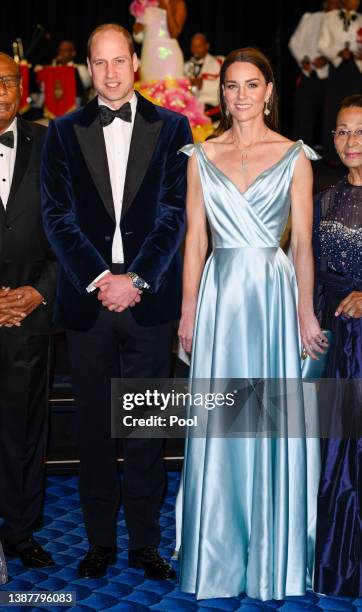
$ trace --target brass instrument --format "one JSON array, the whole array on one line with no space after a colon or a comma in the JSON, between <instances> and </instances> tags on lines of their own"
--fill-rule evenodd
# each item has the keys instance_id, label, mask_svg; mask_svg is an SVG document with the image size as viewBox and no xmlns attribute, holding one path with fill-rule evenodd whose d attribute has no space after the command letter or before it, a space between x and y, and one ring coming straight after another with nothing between
<instances>
[{"instance_id":1,"label":"brass instrument","mask_svg":"<svg viewBox=\"0 0 362 612\"><path fill-rule=\"evenodd\" d=\"M14 60L17 63L21 63L24 59L24 54L22 41L23 40L19 37L14 40L12 44Z\"/></svg>"}]
</instances>

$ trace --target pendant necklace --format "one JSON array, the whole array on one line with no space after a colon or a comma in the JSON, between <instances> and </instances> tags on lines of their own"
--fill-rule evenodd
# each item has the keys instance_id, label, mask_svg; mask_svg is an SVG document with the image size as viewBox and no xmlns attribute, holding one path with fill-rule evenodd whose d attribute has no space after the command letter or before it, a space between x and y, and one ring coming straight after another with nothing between
<instances>
[{"instance_id":1,"label":"pendant necklace","mask_svg":"<svg viewBox=\"0 0 362 612\"><path fill-rule=\"evenodd\" d=\"M267 127L263 136L260 140L250 144L241 148L233 141L234 146L241 152L241 171L243 172L247 172L248 168L248 150L250 149L257 144L265 140L266 136L269 132L269 128Z\"/></svg>"}]
</instances>

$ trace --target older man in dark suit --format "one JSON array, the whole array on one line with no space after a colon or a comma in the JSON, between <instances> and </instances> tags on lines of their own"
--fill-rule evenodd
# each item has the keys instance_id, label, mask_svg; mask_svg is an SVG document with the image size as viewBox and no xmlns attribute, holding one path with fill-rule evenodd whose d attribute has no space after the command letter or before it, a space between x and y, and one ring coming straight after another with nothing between
<instances>
[{"instance_id":1,"label":"older man in dark suit","mask_svg":"<svg viewBox=\"0 0 362 612\"><path fill-rule=\"evenodd\" d=\"M172 323L180 314L181 282L179 247L183 237L186 181L186 162L177 150L192 140L189 125L185 117L154 105L134 92L134 74L138 67L130 34L117 24L104 24L91 33L88 48L88 65L98 97L83 108L54 122L49 129L43 160L43 208L46 232L61 265L56 302L56 318L67 330L72 370L72 378L81 421L80 449L81 457L80 492L90 549L79 567L80 577L100 577L116 558L116 524L119 495L115 440L110 437L110 380L122 375L128 378L163 378L169 376L172 332ZM145 569L146 577L157 579L175 578L174 570L158 555L159 533L158 516L165 484L161 439L124 440L124 478L123 497L129 536L129 562L132 567Z\"/></svg>"},{"instance_id":2,"label":"older man in dark suit","mask_svg":"<svg viewBox=\"0 0 362 612\"><path fill-rule=\"evenodd\" d=\"M27 122L16 116L21 96L21 82L18 66L10 56L0 52L0 321L0 520L0 535L6 554L20 557L24 564L31 567L44 567L53 563L51 557L33 538L33 532L39 522L42 506L44 482L44 463L46 443L48 350L51 321L51 305L55 288L56 264L43 231L40 208L40 195L39 191L41 154L46 128Z\"/></svg>"}]
</instances>

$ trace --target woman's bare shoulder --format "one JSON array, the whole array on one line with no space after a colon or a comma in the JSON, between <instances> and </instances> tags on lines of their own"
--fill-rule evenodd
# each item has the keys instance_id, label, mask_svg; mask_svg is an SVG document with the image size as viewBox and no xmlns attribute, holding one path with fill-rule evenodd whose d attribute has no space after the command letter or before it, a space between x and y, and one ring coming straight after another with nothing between
<instances>
[{"instance_id":1,"label":"woman's bare shoulder","mask_svg":"<svg viewBox=\"0 0 362 612\"><path fill-rule=\"evenodd\" d=\"M269 135L267 139L266 140L272 143L279 144L281 145L279 146L284 146L289 147L296 143L292 140L275 131L269 130Z\"/></svg>"},{"instance_id":2,"label":"woman's bare shoulder","mask_svg":"<svg viewBox=\"0 0 362 612\"><path fill-rule=\"evenodd\" d=\"M232 144L231 135L231 130L227 130L227 131L202 143L201 147L202 146L206 154L212 156L212 155L222 151L222 149L227 147L227 146Z\"/></svg>"},{"instance_id":3,"label":"woman's bare shoulder","mask_svg":"<svg viewBox=\"0 0 362 612\"><path fill-rule=\"evenodd\" d=\"M279 133L274 131L270 131L270 136L266 140L266 144L270 144L274 146L276 151L282 155L287 152L288 149L293 146L296 142L286 137Z\"/></svg>"}]
</instances>

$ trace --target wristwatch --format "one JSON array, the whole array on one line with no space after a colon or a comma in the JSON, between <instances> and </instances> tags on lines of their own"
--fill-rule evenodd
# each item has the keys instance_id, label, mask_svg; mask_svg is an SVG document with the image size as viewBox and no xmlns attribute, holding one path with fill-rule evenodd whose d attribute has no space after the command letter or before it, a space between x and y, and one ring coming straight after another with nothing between
<instances>
[{"instance_id":1,"label":"wristwatch","mask_svg":"<svg viewBox=\"0 0 362 612\"><path fill-rule=\"evenodd\" d=\"M150 289L150 285L143 279L137 274L134 272L127 272L126 274L131 280L134 287L140 290L146 290Z\"/></svg>"}]
</instances>

